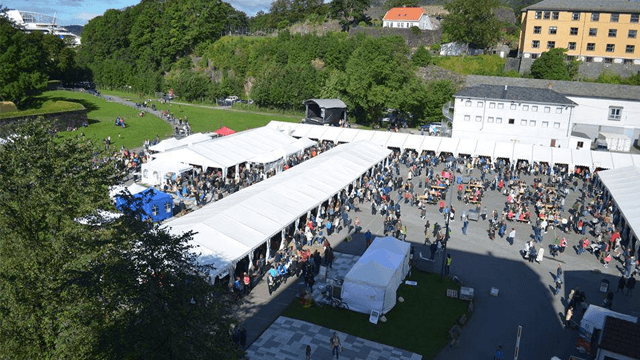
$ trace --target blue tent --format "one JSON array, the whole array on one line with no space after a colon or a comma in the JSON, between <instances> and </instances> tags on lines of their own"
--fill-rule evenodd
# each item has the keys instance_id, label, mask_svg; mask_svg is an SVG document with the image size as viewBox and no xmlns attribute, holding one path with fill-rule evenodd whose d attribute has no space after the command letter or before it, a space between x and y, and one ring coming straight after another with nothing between
<instances>
[{"instance_id":1,"label":"blue tent","mask_svg":"<svg viewBox=\"0 0 640 360\"><path fill-rule=\"evenodd\" d=\"M172 216L173 212L173 200L171 196L163 192L150 188L139 193L132 195L132 201L131 205L127 204L127 200L122 196L116 196L116 207L123 212L124 206L132 206L134 211L142 211L144 220L149 216L155 222L161 221Z\"/></svg>"}]
</instances>

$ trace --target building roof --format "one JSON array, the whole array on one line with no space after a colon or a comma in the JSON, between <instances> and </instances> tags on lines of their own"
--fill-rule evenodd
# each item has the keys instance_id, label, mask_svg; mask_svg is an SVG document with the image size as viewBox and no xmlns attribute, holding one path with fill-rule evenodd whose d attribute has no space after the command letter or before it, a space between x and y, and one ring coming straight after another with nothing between
<instances>
[{"instance_id":1,"label":"building roof","mask_svg":"<svg viewBox=\"0 0 640 360\"><path fill-rule=\"evenodd\" d=\"M549 89L538 89L529 87L525 87L506 85L476 85L464 89L457 92L454 96L459 97L484 98L491 99L497 99L507 101L521 101L554 104L568 105L573 106L575 103L553 90Z\"/></svg>"},{"instance_id":2,"label":"building roof","mask_svg":"<svg viewBox=\"0 0 640 360\"><path fill-rule=\"evenodd\" d=\"M385 15L383 20L402 21L418 21L423 14L425 13L423 9L418 7L399 7L397 8L393 8L388 11Z\"/></svg>"},{"instance_id":3,"label":"building roof","mask_svg":"<svg viewBox=\"0 0 640 360\"><path fill-rule=\"evenodd\" d=\"M347 108L347 105L342 101L338 99L308 99L303 102L305 105L309 103L316 103L319 107L327 109L338 108Z\"/></svg>"},{"instance_id":4,"label":"building roof","mask_svg":"<svg viewBox=\"0 0 640 360\"><path fill-rule=\"evenodd\" d=\"M466 86L469 87L485 84L492 85L500 85L517 86L544 89L550 88L557 92L566 96L571 96L599 98L629 100L640 101L640 86L609 84L552 80L522 78L500 77L469 75L466 80Z\"/></svg>"},{"instance_id":5,"label":"building roof","mask_svg":"<svg viewBox=\"0 0 640 360\"><path fill-rule=\"evenodd\" d=\"M587 134L580 132L576 131L572 131L571 134L572 137L576 137L586 139L592 139Z\"/></svg>"},{"instance_id":6,"label":"building roof","mask_svg":"<svg viewBox=\"0 0 640 360\"><path fill-rule=\"evenodd\" d=\"M632 322L609 316L606 319L601 341L600 348L635 359L640 359L640 325Z\"/></svg>"},{"instance_id":7,"label":"building roof","mask_svg":"<svg viewBox=\"0 0 640 360\"><path fill-rule=\"evenodd\" d=\"M635 1L613 0L545 0L522 9L522 11L533 10L557 10L593 12L612 12L631 13L640 12L640 2Z\"/></svg>"}]
</instances>

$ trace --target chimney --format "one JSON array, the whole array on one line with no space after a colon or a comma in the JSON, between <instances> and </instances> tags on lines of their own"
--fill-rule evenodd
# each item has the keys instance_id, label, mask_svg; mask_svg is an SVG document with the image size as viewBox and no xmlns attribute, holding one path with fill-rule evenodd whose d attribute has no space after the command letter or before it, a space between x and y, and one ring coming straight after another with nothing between
<instances>
[{"instance_id":1,"label":"chimney","mask_svg":"<svg viewBox=\"0 0 640 360\"><path fill-rule=\"evenodd\" d=\"M552 83L549 82L548 85L548 89L552 89Z\"/></svg>"}]
</instances>

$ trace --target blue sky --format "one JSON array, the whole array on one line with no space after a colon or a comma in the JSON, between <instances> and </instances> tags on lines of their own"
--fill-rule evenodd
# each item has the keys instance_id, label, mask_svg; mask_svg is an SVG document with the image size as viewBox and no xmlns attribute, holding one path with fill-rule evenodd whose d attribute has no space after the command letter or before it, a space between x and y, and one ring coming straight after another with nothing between
<instances>
[{"instance_id":1,"label":"blue sky","mask_svg":"<svg viewBox=\"0 0 640 360\"><path fill-rule=\"evenodd\" d=\"M64 25L83 25L91 19L96 16L102 15L107 9L119 9L138 4L141 0L0 0L0 5L12 9L26 11L31 11L51 15L57 12L58 23ZM231 4L235 9L245 12L248 16L252 16L260 10L268 11L272 0L226 0L226 2Z\"/></svg>"}]
</instances>

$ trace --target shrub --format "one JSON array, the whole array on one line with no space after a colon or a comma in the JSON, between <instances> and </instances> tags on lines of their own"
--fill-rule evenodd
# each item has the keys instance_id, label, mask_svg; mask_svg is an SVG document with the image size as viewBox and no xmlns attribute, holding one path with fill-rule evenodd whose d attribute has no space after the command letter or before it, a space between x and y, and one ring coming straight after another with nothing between
<instances>
[{"instance_id":1,"label":"shrub","mask_svg":"<svg viewBox=\"0 0 640 360\"><path fill-rule=\"evenodd\" d=\"M421 30L416 26L412 26L411 29L412 34L416 35L420 35L421 34Z\"/></svg>"}]
</instances>

